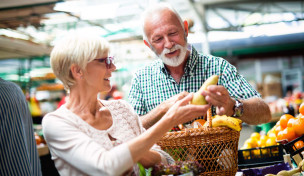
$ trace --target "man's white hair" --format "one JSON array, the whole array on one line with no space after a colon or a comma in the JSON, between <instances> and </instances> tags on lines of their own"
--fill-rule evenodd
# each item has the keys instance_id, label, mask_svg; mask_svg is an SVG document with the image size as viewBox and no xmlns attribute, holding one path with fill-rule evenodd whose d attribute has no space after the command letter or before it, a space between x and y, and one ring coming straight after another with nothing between
<instances>
[{"instance_id":1,"label":"man's white hair","mask_svg":"<svg viewBox=\"0 0 304 176\"><path fill-rule=\"evenodd\" d=\"M184 24L182 19L175 9L168 3L160 2L162 3L158 3L151 6L145 10L142 16L142 26L143 36L143 40L146 40L150 46L152 46L151 45L148 39L144 27L145 29L145 24L147 19L149 19L149 17L156 13L158 13L164 10L169 10L173 12L177 17L180 22L181 25L184 29Z\"/></svg>"}]
</instances>

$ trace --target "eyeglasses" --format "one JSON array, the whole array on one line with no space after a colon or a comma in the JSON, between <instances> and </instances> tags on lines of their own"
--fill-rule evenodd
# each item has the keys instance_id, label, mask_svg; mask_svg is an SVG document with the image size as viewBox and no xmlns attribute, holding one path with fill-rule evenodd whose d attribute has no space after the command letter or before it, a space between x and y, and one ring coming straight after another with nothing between
<instances>
[{"instance_id":1,"label":"eyeglasses","mask_svg":"<svg viewBox=\"0 0 304 176\"><path fill-rule=\"evenodd\" d=\"M98 60L96 61L103 63L101 62L105 62L107 69L110 69L111 68L111 64L115 65L114 64L114 57L112 56L111 56L104 58L95 59L93 60Z\"/></svg>"}]
</instances>

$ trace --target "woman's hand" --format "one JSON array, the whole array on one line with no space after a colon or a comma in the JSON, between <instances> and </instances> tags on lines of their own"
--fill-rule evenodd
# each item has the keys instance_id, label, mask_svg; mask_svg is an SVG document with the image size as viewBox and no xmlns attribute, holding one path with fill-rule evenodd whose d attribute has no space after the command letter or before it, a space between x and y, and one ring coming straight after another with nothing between
<instances>
[{"instance_id":1,"label":"woman's hand","mask_svg":"<svg viewBox=\"0 0 304 176\"><path fill-rule=\"evenodd\" d=\"M209 104L205 105L197 105L189 104L189 103L192 99L194 94L193 93L189 93L188 95L181 99L176 102L168 111L165 116L171 120L172 120L172 124L173 126L190 121L198 117L205 115L210 106Z\"/></svg>"}]
</instances>

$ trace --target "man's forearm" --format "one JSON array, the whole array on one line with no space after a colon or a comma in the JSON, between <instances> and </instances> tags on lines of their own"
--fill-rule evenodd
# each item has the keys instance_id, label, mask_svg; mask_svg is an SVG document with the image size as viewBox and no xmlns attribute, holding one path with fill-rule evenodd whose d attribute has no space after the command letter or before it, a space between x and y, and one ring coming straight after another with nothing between
<instances>
[{"instance_id":1,"label":"man's forearm","mask_svg":"<svg viewBox=\"0 0 304 176\"><path fill-rule=\"evenodd\" d=\"M182 92L168 99L160 104L155 108L151 111L145 115L141 116L141 120L144 127L145 128L147 129L154 125L154 124L162 118L171 106L172 106L179 100L180 100L188 95L189 93L185 91Z\"/></svg>"},{"instance_id":2,"label":"man's forearm","mask_svg":"<svg viewBox=\"0 0 304 176\"><path fill-rule=\"evenodd\" d=\"M140 116L142 123L144 128L147 129L154 125L157 121L159 121L166 112L161 106L161 104L159 105L148 113L142 116Z\"/></svg>"},{"instance_id":3,"label":"man's forearm","mask_svg":"<svg viewBox=\"0 0 304 176\"><path fill-rule=\"evenodd\" d=\"M268 123L271 119L271 113L268 105L260 98L249 98L251 99L243 100L242 101L244 105L244 114L239 118L242 120L246 123L251 125L255 125L264 123Z\"/></svg>"}]
</instances>

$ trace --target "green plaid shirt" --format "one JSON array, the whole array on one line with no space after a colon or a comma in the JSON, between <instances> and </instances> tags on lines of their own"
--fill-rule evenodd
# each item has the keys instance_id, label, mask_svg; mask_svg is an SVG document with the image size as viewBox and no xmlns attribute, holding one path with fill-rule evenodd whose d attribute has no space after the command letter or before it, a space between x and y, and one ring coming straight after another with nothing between
<instances>
[{"instance_id":1,"label":"green plaid shirt","mask_svg":"<svg viewBox=\"0 0 304 176\"><path fill-rule=\"evenodd\" d=\"M135 110L140 115L144 115L153 109L162 102L183 91L192 92L197 92L207 78L213 75L221 75L219 78L218 85L223 85L228 91L231 97L243 99L247 99L251 97L260 97L260 94L255 90L252 87L244 78L244 77L237 72L236 68L227 61L222 58L209 55L202 55L198 54L194 47L191 47L191 53L185 67L185 74L181 77L180 83L176 83L172 76L168 73L162 61L158 59L149 65L137 71L132 81L131 89L128 98Z\"/></svg>"}]
</instances>

